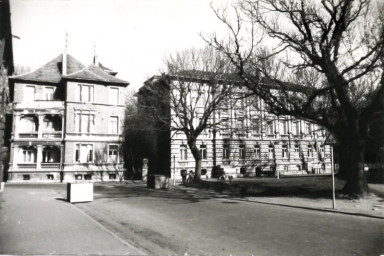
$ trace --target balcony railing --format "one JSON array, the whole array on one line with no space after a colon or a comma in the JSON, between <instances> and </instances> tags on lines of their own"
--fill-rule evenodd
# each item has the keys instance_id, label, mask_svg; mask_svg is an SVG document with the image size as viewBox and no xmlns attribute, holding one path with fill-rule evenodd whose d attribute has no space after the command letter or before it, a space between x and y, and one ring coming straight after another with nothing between
<instances>
[{"instance_id":1,"label":"balcony railing","mask_svg":"<svg viewBox=\"0 0 384 256\"><path fill-rule=\"evenodd\" d=\"M38 132L22 132L20 133L19 134L19 138L38 138Z\"/></svg>"},{"instance_id":2,"label":"balcony railing","mask_svg":"<svg viewBox=\"0 0 384 256\"><path fill-rule=\"evenodd\" d=\"M37 164L35 163L20 163L16 165L18 166L17 167L20 169L36 169Z\"/></svg>"},{"instance_id":3,"label":"balcony railing","mask_svg":"<svg viewBox=\"0 0 384 256\"><path fill-rule=\"evenodd\" d=\"M60 131L55 131L53 132L42 132L42 137L46 139L54 139L61 138L62 136L62 132Z\"/></svg>"},{"instance_id":4,"label":"balcony railing","mask_svg":"<svg viewBox=\"0 0 384 256\"><path fill-rule=\"evenodd\" d=\"M60 163L41 163L41 168L44 169L60 169Z\"/></svg>"},{"instance_id":5,"label":"balcony railing","mask_svg":"<svg viewBox=\"0 0 384 256\"><path fill-rule=\"evenodd\" d=\"M24 102L14 103L13 107L15 108L13 109L64 109L64 102L62 101L34 101L32 102Z\"/></svg>"}]
</instances>

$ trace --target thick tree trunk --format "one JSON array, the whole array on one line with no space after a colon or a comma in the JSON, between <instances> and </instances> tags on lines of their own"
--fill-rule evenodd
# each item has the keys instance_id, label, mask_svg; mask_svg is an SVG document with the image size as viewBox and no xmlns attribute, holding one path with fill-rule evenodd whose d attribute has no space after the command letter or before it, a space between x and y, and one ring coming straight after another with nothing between
<instances>
[{"instance_id":1,"label":"thick tree trunk","mask_svg":"<svg viewBox=\"0 0 384 256\"><path fill-rule=\"evenodd\" d=\"M202 160L200 159L195 159L195 180L196 182L201 180L201 168Z\"/></svg>"},{"instance_id":2,"label":"thick tree trunk","mask_svg":"<svg viewBox=\"0 0 384 256\"><path fill-rule=\"evenodd\" d=\"M351 140L347 143L341 143L340 150L343 150L343 157L340 158L340 171L346 175L346 183L342 191L344 193L350 196L355 198L359 198L365 196L369 191L366 179L364 168L364 156L363 147L357 142Z\"/></svg>"}]
</instances>

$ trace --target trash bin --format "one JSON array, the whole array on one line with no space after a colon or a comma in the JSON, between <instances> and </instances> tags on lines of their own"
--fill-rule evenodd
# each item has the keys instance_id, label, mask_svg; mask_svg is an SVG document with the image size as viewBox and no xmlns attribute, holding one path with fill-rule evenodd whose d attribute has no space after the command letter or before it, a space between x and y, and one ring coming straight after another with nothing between
<instances>
[{"instance_id":1,"label":"trash bin","mask_svg":"<svg viewBox=\"0 0 384 256\"><path fill-rule=\"evenodd\" d=\"M84 202L89 202L93 201L93 183L67 183L67 201L71 203Z\"/></svg>"}]
</instances>

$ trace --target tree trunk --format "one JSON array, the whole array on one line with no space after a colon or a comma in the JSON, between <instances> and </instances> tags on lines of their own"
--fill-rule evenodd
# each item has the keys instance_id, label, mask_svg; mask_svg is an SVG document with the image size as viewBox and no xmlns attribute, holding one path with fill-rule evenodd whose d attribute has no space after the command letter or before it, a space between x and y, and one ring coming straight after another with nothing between
<instances>
[{"instance_id":1,"label":"tree trunk","mask_svg":"<svg viewBox=\"0 0 384 256\"><path fill-rule=\"evenodd\" d=\"M199 159L195 159L195 181L197 182L201 180L201 166L202 162L201 158Z\"/></svg>"},{"instance_id":2,"label":"tree trunk","mask_svg":"<svg viewBox=\"0 0 384 256\"><path fill-rule=\"evenodd\" d=\"M365 195L369 192L364 169L364 156L363 148L357 140L355 143L352 139L346 143L340 143L340 150L343 150L343 157L340 158L340 171L346 175L346 183L342 191L343 193L347 194L352 197L357 198L363 197Z\"/></svg>"},{"instance_id":3,"label":"tree trunk","mask_svg":"<svg viewBox=\"0 0 384 256\"><path fill-rule=\"evenodd\" d=\"M196 145L196 139L189 139L188 141L188 145L195 160L195 180L196 182L201 180L201 161L202 159L201 154L199 149Z\"/></svg>"}]
</instances>

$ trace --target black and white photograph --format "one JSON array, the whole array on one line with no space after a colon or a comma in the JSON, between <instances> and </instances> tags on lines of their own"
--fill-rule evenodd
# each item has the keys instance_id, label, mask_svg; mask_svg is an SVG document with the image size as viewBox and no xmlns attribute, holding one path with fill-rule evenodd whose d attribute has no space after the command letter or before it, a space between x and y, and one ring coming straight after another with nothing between
<instances>
[{"instance_id":1,"label":"black and white photograph","mask_svg":"<svg viewBox=\"0 0 384 256\"><path fill-rule=\"evenodd\" d=\"M0 0L0 255L82 255L281 256L372 256L384 256L384 1L380 0Z\"/></svg>"}]
</instances>

